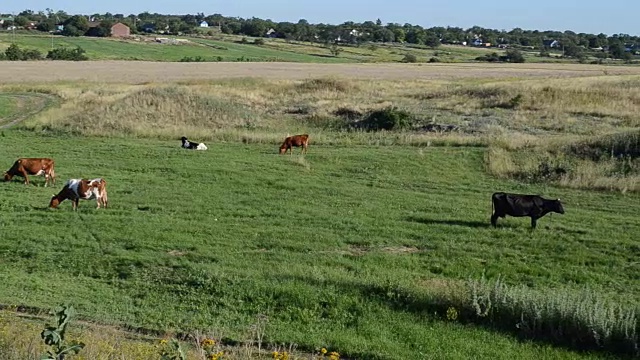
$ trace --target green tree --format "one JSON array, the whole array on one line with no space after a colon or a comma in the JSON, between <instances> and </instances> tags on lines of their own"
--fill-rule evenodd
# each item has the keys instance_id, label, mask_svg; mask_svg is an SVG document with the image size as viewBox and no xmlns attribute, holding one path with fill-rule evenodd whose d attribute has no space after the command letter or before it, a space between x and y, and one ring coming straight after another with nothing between
<instances>
[{"instance_id":1,"label":"green tree","mask_svg":"<svg viewBox=\"0 0 640 360\"><path fill-rule=\"evenodd\" d=\"M14 18L14 23L15 25L20 27L24 27L29 23L29 19L27 17L23 16L18 16Z\"/></svg>"},{"instance_id":2,"label":"green tree","mask_svg":"<svg viewBox=\"0 0 640 360\"><path fill-rule=\"evenodd\" d=\"M73 26L76 29L83 34L89 30L89 23L86 17L78 15L75 15L70 18L66 21L64 23L65 27L69 26Z\"/></svg>"},{"instance_id":3,"label":"green tree","mask_svg":"<svg viewBox=\"0 0 640 360\"><path fill-rule=\"evenodd\" d=\"M391 31L393 31L394 37L396 42L404 42L406 39L406 34L403 28L395 28Z\"/></svg>"},{"instance_id":4,"label":"green tree","mask_svg":"<svg viewBox=\"0 0 640 360\"><path fill-rule=\"evenodd\" d=\"M624 45L619 41L612 41L609 48L609 52L613 58L618 59L624 59L626 53Z\"/></svg>"},{"instance_id":5,"label":"green tree","mask_svg":"<svg viewBox=\"0 0 640 360\"><path fill-rule=\"evenodd\" d=\"M65 25L63 31L62 30L62 35L70 37L75 37L82 36L84 33L73 25Z\"/></svg>"},{"instance_id":6,"label":"green tree","mask_svg":"<svg viewBox=\"0 0 640 360\"><path fill-rule=\"evenodd\" d=\"M424 42L424 44L432 48L435 48L441 45L440 39L439 38L436 34L430 33L425 37Z\"/></svg>"}]
</instances>

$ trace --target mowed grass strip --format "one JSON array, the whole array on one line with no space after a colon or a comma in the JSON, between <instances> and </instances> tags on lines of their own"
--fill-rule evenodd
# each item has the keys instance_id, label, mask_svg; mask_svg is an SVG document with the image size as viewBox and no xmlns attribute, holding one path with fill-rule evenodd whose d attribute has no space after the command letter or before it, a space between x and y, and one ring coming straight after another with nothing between
<instances>
[{"instance_id":1,"label":"mowed grass strip","mask_svg":"<svg viewBox=\"0 0 640 360\"><path fill-rule=\"evenodd\" d=\"M181 150L177 141L38 136L10 130L0 143L3 171L19 156L53 156L59 183L55 189L23 185L19 180L0 184L0 257L2 264L0 302L45 307L69 301L87 318L104 323L120 323L154 329L185 331L210 328L232 338L242 338L259 313L268 315L267 342L296 343L309 349L325 345L355 358L407 359L427 357L574 358L578 355L540 345L522 344L507 336L442 321L443 314L429 312L429 279L463 280L472 277L503 275L509 284L525 283L534 288L587 286L619 302L636 302L639 292L639 196L529 186L493 179L484 174L482 149L351 146L347 147L311 146L307 156L278 156L275 146L209 143L207 152ZM499 229L489 228L491 192L498 190L537 193L562 198L567 214L542 218L536 231L530 232L528 219L501 219ZM46 210L49 199L68 178L99 176L108 180L110 209L95 210L95 202L83 201L77 214L71 211L71 203L63 203L59 211ZM31 178L35 184L43 184L43 178Z\"/></svg>"}]
</instances>

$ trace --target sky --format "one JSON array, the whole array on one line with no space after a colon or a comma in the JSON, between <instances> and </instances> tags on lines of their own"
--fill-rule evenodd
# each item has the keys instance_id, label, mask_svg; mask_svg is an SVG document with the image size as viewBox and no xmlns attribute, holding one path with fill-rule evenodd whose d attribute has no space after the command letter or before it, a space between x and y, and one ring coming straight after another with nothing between
<instances>
[{"instance_id":1,"label":"sky","mask_svg":"<svg viewBox=\"0 0 640 360\"><path fill-rule=\"evenodd\" d=\"M404 24L409 23L425 27L440 26L456 26L466 28L476 25L487 28L511 30L516 27L533 30L552 30L610 34L619 33L640 35L640 27L637 20L640 13L640 0L540 0L534 1L512 0L441 0L437 1L429 0L285 0L182 0L178 1L156 0L115 0L105 1L51 0L23 0L19 1L3 0L0 4L0 13L17 13L26 9L37 11L46 9L63 10L71 14L113 13L136 14L146 11L153 13L172 14L195 14L201 12L207 15L218 13L225 16L254 17L279 21L296 22L300 19L305 19L311 23L323 23L338 24L347 21L361 22L380 18L384 24L391 22Z\"/></svg>"}]
</instances>

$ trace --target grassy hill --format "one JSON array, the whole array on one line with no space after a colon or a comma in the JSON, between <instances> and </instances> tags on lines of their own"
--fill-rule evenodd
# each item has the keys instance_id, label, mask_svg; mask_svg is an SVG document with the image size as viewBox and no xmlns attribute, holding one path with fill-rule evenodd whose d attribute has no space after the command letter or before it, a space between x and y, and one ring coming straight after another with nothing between
<instances>
[{"instance_id":1,"label":"grassy hill","mask_svg":"<svg viewBox=\"0 0 640 360\"><path fill-rule=\"evenodd\" d=\"M177 37L190 40L187 44L176 45L156 43L152 40L156 37L142 37L143 41L80 37L51 36L38 33L25 32L16 34L15 41L20 47L37 49L44 53L51 49L60 46L74 47L79 46L86 50L88 57L92 60L137 60L160 61L179 61L184 58L200 57L208 61L272 61L329 63L352 62L398 62L403 60L406 54L414 54L419 62L426 62L433 58L443 62L465 62L472 61L477 57L492 52L503 53L503 50L444 45L437 49L415 46L406 46L395 44L363 45L359 47L351 46L340 46L342 50L338 56L333 56L327 47L321 44L292 41L290 42L279 39L264 39L264 45L253 45L255 39L226 35L202 38ZM15 39L11 33L0 34L0 51L9 46ZM543 61L547 62L558 61L551 58L538 58L535 52L525 53L528 61L536 62Z\"/></svg>"}]
</instances>

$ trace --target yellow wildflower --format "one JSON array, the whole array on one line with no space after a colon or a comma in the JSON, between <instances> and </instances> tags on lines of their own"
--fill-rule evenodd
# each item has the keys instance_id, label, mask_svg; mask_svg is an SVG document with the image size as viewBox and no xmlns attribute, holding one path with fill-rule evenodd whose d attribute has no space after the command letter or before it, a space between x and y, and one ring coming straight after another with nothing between
<instances>
[{"instance_id":1,"label":"yellow wildflower","mask_svg":"<svg viewBox=\"0 0 640 360\"><path fill-rule=\"evenodd\" d=\"M331 352L330 355L330 359L333 360L339 360L340 354L336 352Z\"/></svg>"},{"instance_id":2,"label":"yellow wildflower","mask_svg":"<svg viewBox=\"0 0 640 360\"><path fill-rule=\"evenodd\" d=\"M160 344L163 345L167 344L167 340L166 339L162 339L161 341L160 339Z\"/></svg>"},{"instance_id":3,"label":"yellow wildflower","mask_svg":"<svg viewBox=\"0 0 640 360\"><path fill-rule=\"evenodd\" d=\"M322 355L325 355L327 353L327 349L326 348L322 348L320 352L321 352Z\"/></svg>"},{"instance_id":4,"label":"yellow wildflower","mask_svg":"<svg viewBox=\"0 0 640 360\"><path fill-rule=\"evenodd\" d=\"M211 339L205 339L203 342L203 346L211 346L215 345L215 340Z\"/></svg>"},{"instance_id":5,"label":"yellow wildflower","mask_svg":"<svg viewBox=\"0 0 640 360\"><path fill-rule=\"evenodd\" d=\"M272 355L274 359L278 359L279 355L280 354L276 351L273 351Z\"/></svg>"}]
</instances>

